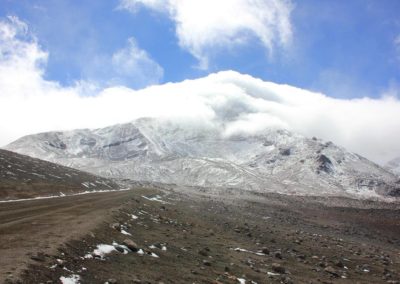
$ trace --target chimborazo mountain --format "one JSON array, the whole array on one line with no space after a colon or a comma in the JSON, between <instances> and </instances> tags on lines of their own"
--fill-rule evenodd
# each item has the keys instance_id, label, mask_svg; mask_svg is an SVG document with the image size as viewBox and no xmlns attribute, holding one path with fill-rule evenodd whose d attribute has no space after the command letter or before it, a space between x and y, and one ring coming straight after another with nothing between
<instances>
[{"instance_id":1,"label":"chimborazo mountain","mask_svg":"<svg viewBox=\"0 0 400 284\"><path fill-rule=\"evenodd\" d=\"M187 186L218 187L229 187L262 192L266 191L290 194L326 196L347 196L359 198L394 197L400 196L400 186L398 177L391 172L359 155L349 152L329 141L323 141L317 138L308 138L286 130L273 128L267 129L262 134L225 136L216 128L193 127L171 120L152 118L141 118L131 122L94 130L84 129L62 132L48 132L23 137L5 147L9 150L89 172L105 177L124 178L141 181L159 182Z\"/></svg>"}]
</instances>

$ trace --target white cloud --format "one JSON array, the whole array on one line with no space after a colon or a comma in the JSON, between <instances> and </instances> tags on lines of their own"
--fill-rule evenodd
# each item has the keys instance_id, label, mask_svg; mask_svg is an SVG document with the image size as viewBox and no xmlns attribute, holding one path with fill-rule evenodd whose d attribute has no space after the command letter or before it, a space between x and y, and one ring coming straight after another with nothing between
<instances>
[{"instance_id":1,"label":"white cloud","mask_svg":"<svg viewBox=\"0 0 400 284\"><path fill-rule=\"evenodd\" d=\"M146 51L139 48L134 38L130 38L126 47L115 52L112 57L112 65L116 76L114 83L120 83L121 78L123 78L122 83L133 82L131 81L140 83L142 87L158 83L162 79L164 71L162 67L152 59Z\"/></svg>"},{"instance_id":2,"label":"white cloud","mask_svg":"<svg viewBox=\"0 0 400 284\"><path fill-rule=\"evenodd\" d=\"M176 26L176 33L181 47L187 50L199 60L199 67L204 69L208 68L208 62L213 53L220 50L228 50L232 47L246 43L253 37L257 38L271 54L275 46L285 47L290 43L292 36L292 29L290 19L292 8L291 0L200 0L130 0L120 0L120 7L135 12L142 6L167 15L173 20Z\"/></svg>"},{"instance_id":3,"label":"white cloud","mask_svg":"<svg viewBox=\"0 0 400 284\"><path fill-rule=\"evenodd\" d=\"M144 50L140 48L134 38L129 38L125 47L118 50L110 56L98 55L94 55L94 60L84 68L84 73L88 81L93 81L102 86L123 85L137 89L156 84L160 82L164 74L163 68Z\"/></svg>"},{"instance_id":4,"label":"white cloud","mask_svg":"<svg viewBox=\"0 0 400 284\"><path fill-rule=\"evenodd\" d=\"M24 135L45 131L103 127L112 124L127 122L140 117L156 117L172 119L192 126L217 127L223 135L232 135L237 133L248 135L262 132L266 127L284 128L309 136L317 136L336 143L376 161L382 162L400 155L400 103L393 89L380 99L336 99L320 94L285 85L278 85L231 71L216 73L200 79L149 87L142 90L135 90L125 87L112 87L101 89L84 82L68 88L42 78L47 55L39 46L37 40L27 34L25 25L14 17L0 23L0 145L4 145ZM85 96L88 91L93 96Z\"/></svg>"}]
</instances>

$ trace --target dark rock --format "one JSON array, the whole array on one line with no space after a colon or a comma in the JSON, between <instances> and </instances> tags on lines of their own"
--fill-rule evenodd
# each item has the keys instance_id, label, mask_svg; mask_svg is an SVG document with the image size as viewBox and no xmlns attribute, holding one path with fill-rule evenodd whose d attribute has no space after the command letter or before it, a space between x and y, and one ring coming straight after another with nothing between
<instances>
[{"instance_id":1,"label":"dark rock","mask_svg":"<svg viewBox=\"0 0 400 284\"><path fill-rule=\"evenodd\" d=\"M335 264L336 267L343 268L344 266L343 262L339 260L340 261L336 261Z\"/></svg>"},{"instance_id":2,"label":"dark rock","mask_svg":"<svg viewBox=\"0 0 400 284\"><path fill-rule=\"evenodd\" d=\"M390 189L388 193L387 192L388 196L395 197L400 197L400 187L396 185L397 186L394 186L391 188Z\"/></svg>"},{"instance_id":3,"label":"dark rock","mask_svg":"<svg viewBox=\"0 0 400 284\"><path fill-rule=\"evenodd\" d=\"M286 270L285 269L284 267L277 263L272 263L272 270L277 273L284 274Z\"/></svg>"},{"instance_id":4,"label":"dark rock","mask_svg":"<svg viewBox=\"0 0 400 284\"><path fill-rule=\"evenodd\" d=\"M293 282L288 276L284 275L282 275L281 278L281 283L288 284L292 284Z\"/></svg>"},{"instance_id":5,"label":"dark rock","mask_svg":"<svg viewBox=\"0 0 400 284\"><path fill-rule=\"evenodd\" d=\"M61 141L54 141L52 142L48 142L48 145L55 148L63 150L65 150L67 147L65 143Z\"/></svg>"},{"instance_id":6,"label":"dark rock","mask_svg":"<svg viewBox=\"0 0 400 284\"><path fill-rule=\"evenodd\" d=\"M336 277L339 277L339 275L337 271L331 266L327 266L324 270L326 272Z\"/></svg>"},{"instance_id":7,"label":"dark rock","mask_svg":"<svg viewBox=\"0 0 400 284\"><path fill-rule=\"evenodd\" d=\"M319 262L318 265L318 266L323 268L327 267L327 263L323 262Z\"/></svg>"},{"instance_id":8,"label":"dark rock","mask_svg":"<svg viewBox=\"0 0 400 284\"><path fill-rule=\"evenodd\" d=\"M306 256L301 254L297 256L299 258L297 259L304 260L306 259Z\"/></svg>"},{"instance_id":9,"label":"dark rock","mask_svg":"<svg viewBox=\"0 0 400 284\"><path fill-rule=\"evenodd\" d=\"M202 249L198 251L199 254L203 256L208 256L208 252L204 249Z\"/></svg>"},{"instance_id":10,"label":"dark rock","mask_svg":"<svg viewBox=\"0 0 400 284\"><path fill-rule=\"evenodd\" d=\"M291 153L291 149L289 148L285 148L287 149L280 149L280 154L283 156L289 156Z\"/></svg>"},{"instance_id":11,"label":"dark rock","mask_svg":"<svg viewBox=\"0 0 400 284\"><path fill-rule=\"evenodd\" d=\"M45 261L45 256L42 254L38 254L35 256L31 256L30 258L35 261L41 262Z\"/></svg>"},{"instance_id":12,"label":"dark rock","mask_svg":"<svg viewBox=\"0 0 400 284\"><path fill-rule=\"evenodd\" d=\"M265 254L269 254L270 252L268 248L264 247L261 249L261 252Z\"/></svg>"},{"instance_id":13,"label":"dark rock","mask_svg":"<svg viewBox=\"0 0 400 284\"><path fill-rule=\"evenodd\" d=\"M128 247L128 248L134 252L137 252L139 249L138 245L133 241L130 239L125 239L123 242L124 245Z\"/></svg>"},{"instance_id":14,"label":"dark rock","mask_svg":"<svg viewBox=\"0 0 400 284\"><path fill-rule=\"evenodd\" d=\"M123 253L124 253L125 250L123 250L125 249L119 246L115 246L115 248L118 252Z\"/></svg>"},{"instance_id":15,"label":"dark rock","mask_svg":"<svg viewBox=\"0 0 400 284\"><path fill-rule=\"evenodd\" d=\"M154 244L153 244L156 248L161 249L162 249L162 245L160 243L156 243Z\"/></svg>"},{"instance_id":16,"label":"dark rock","mask_svg":"<svg viewBox=\"0 0 400 284\"><path fill-rule=\"evenodd\" d=\"M96 140L93 138L83 138L80 140L80 144L82 145L86 145L90 147L92 147L96 145Z\"/></svg>"},{"instance_id":17,"label":"dark rock","mask_svg":"<svg viewBox=\"0 0 400 284\"><path fill-rule=\"evenodd\" d=\"M327 173L331 173L333 170L333 165L331 160L326 156L322 154L318 156L317 160L318 166L317 171L319 172L321 171Z\"/></svg>"}]
</instances>

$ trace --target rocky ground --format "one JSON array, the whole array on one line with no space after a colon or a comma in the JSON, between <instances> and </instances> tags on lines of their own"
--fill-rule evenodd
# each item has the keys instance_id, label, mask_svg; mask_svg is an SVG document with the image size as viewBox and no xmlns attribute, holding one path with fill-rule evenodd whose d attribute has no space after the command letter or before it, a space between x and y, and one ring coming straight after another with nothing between
<instances>
[{"instance_id":1,"label":"rocky ground","mask_svg":"<svg viewBox=\"0 0 400 284\"><path fill-rule=\"evenodd\" d=\"M180 190L134 189L124 194L124 201L99 223L90 230L60 246L51 253L39 250L32 255L29 267L23 271L19 280L8 276L4 283L244 283L399 283L400 277L400 206L394 205L338 199L327 200L285 196L273 194L263 195L243 194L239 197L234 190L202 192L195 189Z\"/></svg>"},{"instance_id":2,"label":"rocky ground","mask_svg":"<svg viewBox=\"0 0 400 284\"><path fill-rule=\"evenodd\" d=\"M97 176L92 174L34 158L12 152L6 150L0 149L0 200L24 199L45 196L65 195L78 193L88 191L113 190L118 189L119 185L112 180Z\"/></svg>"},{"instance_id":3,"label":"rocky ground","mask_svg":"<svg viewBox=\"0 0 400 284\"><path fill-rule=\"evenodd\" d=\"M39 252L46 254L52 254L57 253L57 247L61 244L73 239L79 239L87 232L106 222L112 221L111 216L112 210L115 210L124 204L125 200L130 197L130 192L126 191L117 191L113 192L95 193L86 195L68 196L57 198L30 200L15 202L0 202L0 284L7 278L15 279L28 264L34 262L35 255Z\"/></svg>"}]
</instances>

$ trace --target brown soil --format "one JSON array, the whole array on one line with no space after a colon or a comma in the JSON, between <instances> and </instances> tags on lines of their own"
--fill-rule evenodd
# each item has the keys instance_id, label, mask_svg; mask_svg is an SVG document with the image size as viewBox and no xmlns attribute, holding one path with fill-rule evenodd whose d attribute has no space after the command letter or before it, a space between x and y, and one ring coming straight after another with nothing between
<instances>
[{"instance_id":1,"label":"brown soil","mask_svg":"<svg viewBox=\"0 0 400 284\"><path fill-rule=\"evenodd\" d=\"M315 198L292 197L273 194L260 195L242 194L238 199L233 192L221 191L184 193L171 190L135 189L130 191L110 194L85 196L86 203L98 209L92 210L84 205L73 208L79 198L51 200L49 207L41 212L48 212L47 217L33 217L25 226L9 225L8 230L2 227L0 252L3 263L17 263L14 252L18 252L24 244L35 243L29 252L36 252L34 261L30 261L29 268L23 272L19 281L9 276L5 283L60 283L60 276L68 277L74 274L81 276L80 283L239 283L240 277L248 283L398 283L400 276L400 229L398 205L393 205L347 200L335 200L335 207L326 206L327 200ZM124 254L116 251L106 255L103 260L98 258L88 259L83 257L101 244L123 243L124 239L132 239L144 252L144 256L134 252ZM59 243L58 250L49 253L36 244L41 242L50 247ZM16 239L4 246L4 234L11 231ZM158 194L167 204L144 198ZM56 214L59 201L68 213ZM26 262L27 257L20 253L19 263ZM67 238L66 234L74 239L60 245ZM37 224L45 223L43 229L37 230ZM28 218L32 214L25 212L20 215ZM122 234L121 229L129 232L131 236ZM264 249L265 255L254 254ZM151 257L150 252L157 254L159 258ZM241 248L249 251L238 251L234 248ZM138 219L133 219L131 214L137 215ZM111 212L105 208L116 208ZM17 210L9 207L8 212ZM160 249L164 244L167 250ZM49 217L53 221L46 223Z\"/></svg>"}]
</instances>

